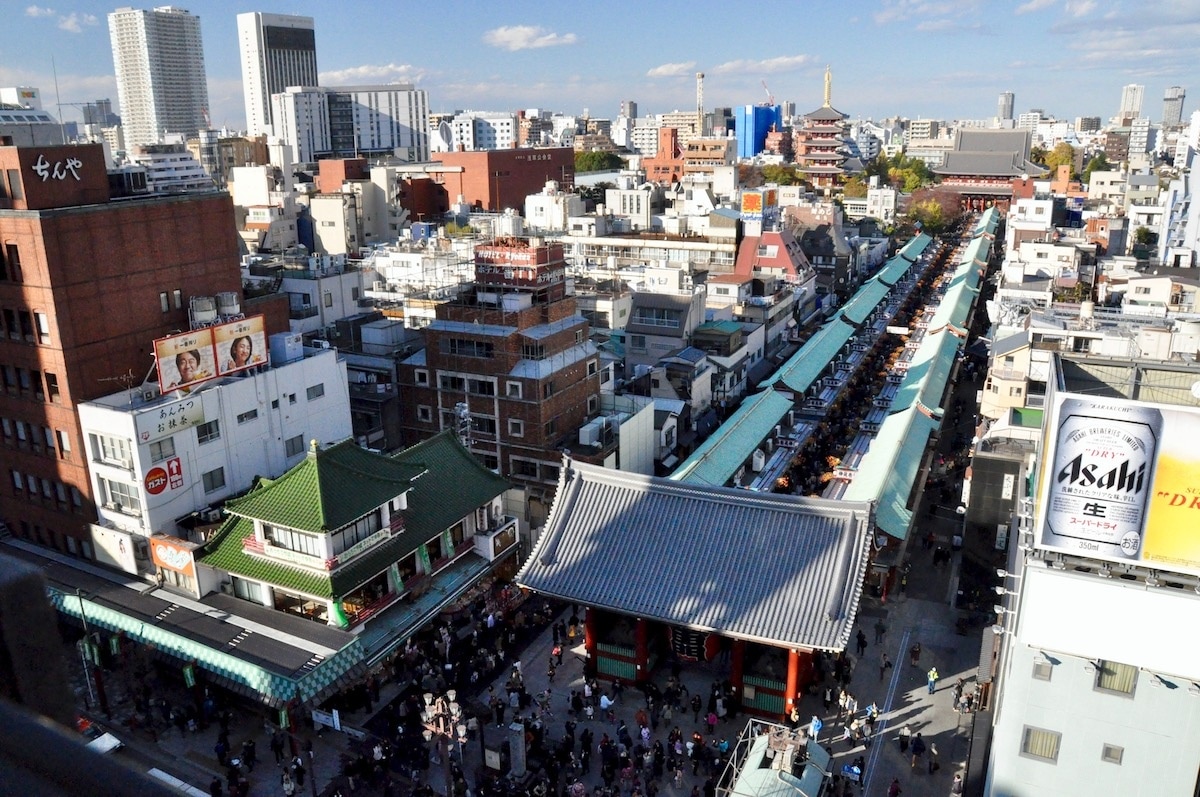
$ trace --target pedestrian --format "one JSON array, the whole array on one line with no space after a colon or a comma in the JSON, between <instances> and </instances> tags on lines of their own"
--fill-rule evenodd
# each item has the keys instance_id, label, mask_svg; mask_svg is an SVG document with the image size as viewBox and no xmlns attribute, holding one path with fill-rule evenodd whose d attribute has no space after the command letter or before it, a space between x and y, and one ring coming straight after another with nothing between
<instances>
[{"instance_id":1,"label":"pedestrian","mask_svg":"<svg viewBox=\"0 0 1200 797\"><path fill-rule=\"evenodd\" d=\"M283 761L284 738L282 730L277 729L271 734L270 748L274 756L277 766Z\"/></svg>"},{"instance_id":2,"label":"pedestrian","mask_svg":"<svg viewBox=\"0 0 1200 797\"><path fill-rule=\"evenodd\" d=\"M965 680L963 677L959 677L955 683L953 700L957 711L957 706L963 693L965 686Z\"/></svg>"},{"instance_id":3,"label":"pedestrian","mask_svg":"<svg viewBox=\"0 0 1200 797\"><path fill-rule=\"evenodd\" d=\"M823 706L826 712L828 712L832 704L833 698L833 685L827 685L823 691Z\"/></svg>"},{"instance_id":4,"label":"pedestrian","mask_svg":"<svg viewBox=\"0 0 1200 797\"><path fill-rule=\"evenodd\" d=\"M293 797L296 790L296 785L289 772L286 768L282 774L281 782L283 794L287 797Z\"/></svg>"},{"instance_id":5,"label":"pedestrian","mask_svg":"<svg viewBox=\"0 0 1200 797\"><path fill-rule=\"evenodd\" d=\"M553 683L554 677L556 673L556 669L555 662L553 656L548 660L547 673L547 678L549 683Z\"/></svg>"},{"instance_id":6,"label":"pedestrian","mask_svg":"<svg viewBox=\"0 0 1200 797\"><path fill-rule=\"evenodd\" d=\"M900 751L903 754L907 752L911 734L910 728L906 725L900 729L898 736Z\"/></svg>"},{"instance_id":7,"label":"pedestrian","mask_svg":"<svg viewBox=\"0 0 1200 797\"><path fill-rule=\"evenodd\" d=\"M242 745L242 762L247 766L248 770L252 772L257 761L256 756L256 742L252 739L246 739Z\"/></svg>"},{"instance_id":8,"label":"pedestrian","mask_svg":"<svg viewBox=\"0 0 1200 797\"><path fill-rule=\"evenodd\" d=\"M552 650L552 655L556 657L556 665L561 666L563 660L564 652L563 648L561 644L556 644Z\"/></svg>"},{"instance_id":9,"label":"pedestrian","mask_svg":"<svg viewBox=\"0 0 1200 797\"><path fill-rule=\"evenodd\" d=\"M937 760L938 754L936 743L931 742L929 746L928 774L932 775L938 770L940 769L940 764Z\"/></svg>"},{"instance_id":10,"label":"pedestrian","mask_svg":"<svg viewBox=\"0 0 1200 797\"><path fill-rule=\"evenodd\" d=\"M927 749L920 733L918 733L912 738L911 749L912 754L911 763L911 768L916 768L922 756Z\"/></svg>"},{"instance_id":11,"label":"pedestrian","mask_svg":"<svg viewBox=\"0 0 1200 797\"><path fill-rule=\"evenodd\" d=\"M219 738L214 748L214 752L218 762L219 766L224 767L226 764L228 748L226 742L221 738Z\"/></svg>"},{"instance_id":12,"label":"pedestrian","mask_svg":"<svg viewBox=\"0 0 1200 797\"><path fill-rule=\"evenodd\" d=\"M855 723L844 725L842 737L847 744L847 750L853 749L855 745L853 724L854 725L858 724L856 720Z\"/></svg>"},{"instance_id":13,"label":"pedestrian","mask_svg":"<svg viewBox=\"0 0 1200 797\"><path fill-rule=\"evenodd\" d=\"M921 652L921 646L919 642L916 642L910 649L910 662L913 667L920 667L919 663Z\"/></svg>"},{"instance_id":14,"label":"pedestrian","mask_svg":"<svg viewBox=\"0 0 1200 797\"><path fill-rule=\"evenodd\" d=\"M694 722L699 723L699 716L702 706L702 700L699 694L695 694L690 701L690 707L694 714Z\"/></svg>"},{"instance_id":15,"label":"pedestrian","mask_svg":"<svg viewBox=\"0 0 1200 797\"><path fill-rule=\"evenodd\" d=\"M877 619L874 625L875 643L878 644L882 643L888 627L883 623L882 619Z\"/></svg>"},{"instance_id":16,"label":"pedestrian","mask_svg":"<svg viewBox=\"0 0 1200 797\"><path fill-rule=\"evenodd\" d=\"M718 717L715 711L710 711L706 718L706 722L708 729L708 734L712 735L715 731L718 721Z\"/></svg>"},{"instance_id":17,"label":"pedestrian","mask_svg":"<svg viewBox=\"0 0 1200 797\"><path fill-rule=\"evenodd\" d=\"M898 797L901 795L902 791L898 778L894 778L887 792L887 797Z\"/></svg>"},{"instance_id":18,"label":"pedestrian","mask_svg":"<svg viewBox=\"0 0 1200 797\"><path fill-rule=\"evenodd\" d=\"M892 664L887 653L883 652L881 656L879 669L881 682L884 678L886 670L891 668Z\"/></svg>"},{"instance_id":19,"label":"pedestrian","mask_svg":"<svg viewBox=\"0 0 1200 797\"><path fill-rule=\"evenodd\" d=\"M857 630L856 639L856 645L857 655L861 658L865 652L868 643L866 635L861 628Z\"/></svg>"},{"instance_id":20,"label":"pedestrian","mask_svg":"<svg viewBox=\"0 0 1200 797\"><path fill-rule=\"evenodd\" d=\"M297 787L303 787L305 774L306 772L302 759L297 755L293 760L291 770L292 768L292 775Z\"/></svg>"},{"instance_id":21,"label":"pedestrian","mask_svg":"<svg viewBox=\"0 0 1200 797\"><path fill-rule=\"evenodd\" d=\"M928 691L930 695L935 694L936 686L939 676L939 675L935 665L927 673L927 681Z\"/></svg>"},{"instance_id":22,"label":"pedestrian","mask_svg":"<svg viewBox=\"0 0 1200 797\"><path fill-rule=\"evenodd\" d=\"M839 708L838 713L839 720L845 716L849 699L849 693L843 689L838 696L838 704Z\"/></svg>"},{"instance_id":23,"label":"pedestrian","mask_svg":"<svg viewBox=\"0 0 1200 797\"><path fill-rule=\"evenodd\" d=\"M221 779L218 777L213 777L210 783L209 791L210 797L222 797L223 793L223 785Z\"/></svg>"}]
</instances>

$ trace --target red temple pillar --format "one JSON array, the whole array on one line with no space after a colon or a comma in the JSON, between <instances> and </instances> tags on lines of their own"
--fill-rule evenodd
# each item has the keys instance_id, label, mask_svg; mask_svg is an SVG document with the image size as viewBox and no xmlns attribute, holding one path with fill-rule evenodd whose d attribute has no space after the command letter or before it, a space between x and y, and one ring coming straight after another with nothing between
<instances>
[{"instance_id":1,"label":"red temple pillar","mask_svg":"<svg viewBox=\"0 0 1200 797\"><path fill-rule=\"evenodd\" d=\"M637 618L635 628L635 661L636 665L635 680L640 683L646 680L649 676L648 669L649 660L648 647L648 623L642 618Z\"/></svg>"},{"instance_id":2,"label":"red temple pillar","mask_svg":"<svg viewBox=\"0 0 1200 797\"><path fill-rule=\"evenodd\" d=\"M583 629L585 652L585 667L589 676L594 676L596 672L596 634L594 610L588 606L585 610Z\"/></svg>"},{"instance_id":3,"label":"red temple pillar","mask_svg":"<svg viewBox=\"0 0 1200 797\"><path fill-rule=\"evenodd\" d=\"M730 680L733 690L733 694L737 696L737 701L739 705L744 701L744 661L746 644L744 640L737 639L732 641L730 664L731 671Z\"/></svg>"},{"instance_id":4,"label":"red temple pillar","mask_svg":"<svg viewBox=\"0 0 1200 797\"><path fill-rule=\"evenodd\" d=\"M797 705L797 696L799 688L800 663L798 650L793 649L789 649L788 654L788 665L786 682L785 705L785 713L790 713L793 708Z\"/></svg>"}]
</instances>

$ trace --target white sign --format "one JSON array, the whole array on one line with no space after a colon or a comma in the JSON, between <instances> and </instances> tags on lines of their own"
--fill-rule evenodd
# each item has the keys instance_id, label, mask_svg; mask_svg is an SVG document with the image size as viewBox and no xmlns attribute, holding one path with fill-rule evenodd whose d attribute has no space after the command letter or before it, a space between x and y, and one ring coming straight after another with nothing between
<instances>
[{"instance_id":1,"label":"white sign","mask_svg":"<svg viewBox=\"0 0 1200 797\"><path fill-rule=\"evenodd\" d=\"M82 165L82 161L71 156L64 161L57 161L52 165L47 161L44 154L39 154L38 158L32 168L44 183L51 178L58 180L64 180L71 175L76 181L80 181L79 169Z\"/></svg>"},{"instance_id":2,"label":"white sign","mask_svg":"<svg viewBox=\"0 0 1200 797\"><path fill-rule=\"evenodd\" d=\"M194 426L199 426L205 422L202 403L199 397L191 396L176 401L163 404L135 415L135 426L139 443L145 443L157 440Z\"/></svg>"}]
</instances>

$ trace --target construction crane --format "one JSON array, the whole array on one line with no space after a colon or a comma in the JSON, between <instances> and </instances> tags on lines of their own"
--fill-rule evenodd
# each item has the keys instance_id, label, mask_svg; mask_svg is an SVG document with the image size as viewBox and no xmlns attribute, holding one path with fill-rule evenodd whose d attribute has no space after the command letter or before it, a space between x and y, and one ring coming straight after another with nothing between
<instances>
[{"instance_id":1,"label":"construction crane","mask_svg":"<svg viewBox=\"0 0 1200 797\"><path fill-rule=\"evenodd\" d=\"M761 84L764 89L767 95L766 105L772 108L775 104L774 97L767 85L765 79L761 80Z\"/></svg>"}]
</instances>

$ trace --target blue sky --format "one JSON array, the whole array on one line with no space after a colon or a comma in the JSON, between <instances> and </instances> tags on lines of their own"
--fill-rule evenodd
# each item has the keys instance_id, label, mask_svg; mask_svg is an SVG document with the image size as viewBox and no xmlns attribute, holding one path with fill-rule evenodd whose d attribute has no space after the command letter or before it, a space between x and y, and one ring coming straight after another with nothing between
<instances>
[{"instance_id":1,"label":"blue sky","mask_svg":"<svg viewBox=\"0 0 1200 797\"><path fill-rule=\"evenodd\" d=\"M1200 3L1190 0L902 0L744 4L710 0L588 3L494 0L490 2L359 2L197 0L176 3L201 17L213 125L242 128L245 118L236 40L236 13L254 10L312 16L315 22L322 85L412 81L428 92L431 111L541 108L613 118L623 98L638 101L641 114L694 108L696 71L705 71L705 107L764 102L764 80L777 101L794 101L802 112L821 105L825 65L833 68L833 105L854 118L896 115L943 119L992 117L1001 91L1013 90L1017 113L1037 107L1062 119L1091 114L1106 119L1117 111L1123 84L1145 84L1145 114L1160 119L1164 88L1178 84L1189 91L1184 114L1200 106L1200 61L1195 55L1200 36ZM42 90L44 107L55 112L54 61L62 103L117 97L106 18L118 3L6 0L0 50L0 85L34 85ZM80 119L77 110L63 106L65 120Z\"/></svg>"}]
</instances>

